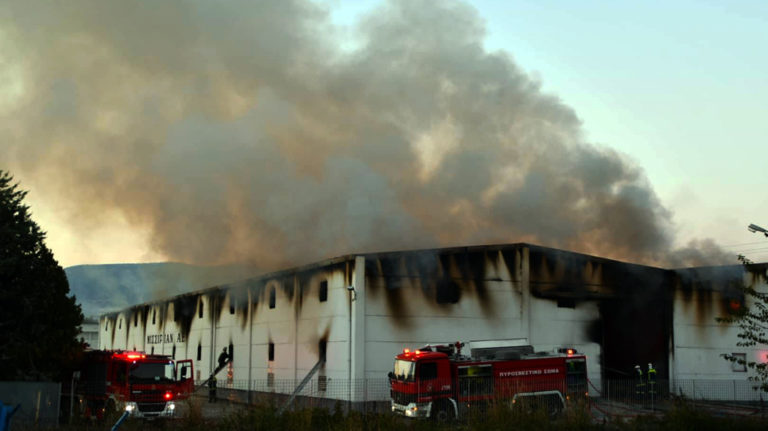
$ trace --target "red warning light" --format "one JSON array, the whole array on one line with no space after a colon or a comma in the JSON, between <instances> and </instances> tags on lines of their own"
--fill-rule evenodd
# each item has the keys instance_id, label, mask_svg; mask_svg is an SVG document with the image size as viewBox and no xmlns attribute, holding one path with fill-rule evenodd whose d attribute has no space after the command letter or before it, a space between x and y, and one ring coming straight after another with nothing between
<instances>
[{"instance_id":1,"label":"red warning light","mask_svg":"<svg viewBox=\"0 0 768 431\"><path fill-rule=\"evenodd\" d=\"M170 400L174 397L173 396L172 392L165 392L164 397L165 400Z\"/></svg>"},{"instance_id":2,"label":"red warning light","mask_svg":"<svg viewBox=\"0 0 768 431\"><path fill-rule=\"evenodd\" d=\"M575 354L575 349L568 348L566 352L568 356L571 356Z\"/></svg>"}]
</instances>

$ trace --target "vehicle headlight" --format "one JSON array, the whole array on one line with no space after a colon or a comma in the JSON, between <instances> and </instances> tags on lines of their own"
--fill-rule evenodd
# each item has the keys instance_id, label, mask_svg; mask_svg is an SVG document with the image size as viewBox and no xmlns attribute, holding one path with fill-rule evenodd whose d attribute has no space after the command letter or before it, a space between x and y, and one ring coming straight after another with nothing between
<instances>
[{"instance_id":1,"label":"vehicle headlight","mask_svg":"<svg viewBox=\"0 0 768 431\"><path fill-rule=\"evenodd\" d=\"M125 411L130 412L132 412L136 410L137 408L137 404L134 402L126 402L125 407Z\"/></svg>"},{"instance_id":2,"label":"vehicle headlight","mask_svg":"<svg viewBox=\"0 0 768 431\"><path fill-rule=\"evenodd\" d=\"M167 408L171 411L175 410L175 403L171 402L169 402Z\"/></svg>"}]
</instances>

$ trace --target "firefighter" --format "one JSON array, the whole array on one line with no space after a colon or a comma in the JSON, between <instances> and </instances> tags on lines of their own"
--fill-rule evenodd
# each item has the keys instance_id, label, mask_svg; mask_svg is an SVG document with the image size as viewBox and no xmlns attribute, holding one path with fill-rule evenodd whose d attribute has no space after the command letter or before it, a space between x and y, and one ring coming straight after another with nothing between
<instances>
[{"instance_id":1,"label":"firefighter","mask_svg":"<svg viewBox=\"0 0 768 431\"><path fill-rule=\"evenodd\" d=\"M216 375L212 375L208 382L209 392L209 403L215 403L217 400L217 396L216 392L217 386L217 380L215 376Z\"/></svg>"},{"instance_id":2,"label":"firefighter","mask_svg":"<svg viewBox=\"0 0 768 431\"><path fill-rule=\"evenodd\" d=\"M634 366L637 378L636 383L635 393L637 401L642 401L644 397L645 393L645 382L642 369L639 365Z\"/></svg>"},{"instance_id":3,"label":"firefighter","mask_svg":"<svg viewBox=\"0 0 768 431\"><path fill-rule=\"evenodd\" d=\"M656 397L656 371L652 364L653 363L648 363L647 377L648 387L648 394L652 397Z\"/></svg>"},{"instance_id":4,"label":"firefighter","mask_svg":"<svg viewBox=\"0 0 768 431\"><path fill-rule=\"evenodd\" d=\"M219 356L218 359L219 369L222 369L228 361L230 359L228 354L227 352L227 348L225 347L222 352Z\"/></svg>"}]
</instances>

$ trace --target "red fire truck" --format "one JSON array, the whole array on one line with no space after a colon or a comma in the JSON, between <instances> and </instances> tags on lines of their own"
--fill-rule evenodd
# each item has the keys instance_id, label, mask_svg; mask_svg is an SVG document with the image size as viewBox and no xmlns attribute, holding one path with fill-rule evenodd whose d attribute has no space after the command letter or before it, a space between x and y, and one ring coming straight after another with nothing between
<instances>
[{"instance_id":1,"label":"red fire truck","mask_svg":"<svg viewBox=\"0 0 768 431\"><path fill-rule=\"evenodd\" d=\"M588 395L586 363L586 357L569 348L560 349L556 352L535 352L531 346L514 346L472 349L470 357L461 354L462 342L451 345L429 346L413 351L406 349L396 356L393 371L389 373L391 394L391 408L394 413L413 418L432 418L442 422L463 416L475 408L482 409L490 402L506 402L531 408L545 408L550 414L558 414L569 402L584 401Z\"/></svg>"},{"instance_id":2,"label":"red fire truck","mask_svg":"<svg viewBox=\"0 0 768 431\"><path fill-rule=\"evenodd\" d=\"M75 392L79 413L87 417L102 419L118 418L124 410L129 412L131 417L146 418L172 417L175 413L176 401L188 398L194 389L193 374L193 365L191 360L174 361L170 356L149 354L132 351L115 351L94 350L85 352L75 387Z\"/></svg>"}]
</instances>

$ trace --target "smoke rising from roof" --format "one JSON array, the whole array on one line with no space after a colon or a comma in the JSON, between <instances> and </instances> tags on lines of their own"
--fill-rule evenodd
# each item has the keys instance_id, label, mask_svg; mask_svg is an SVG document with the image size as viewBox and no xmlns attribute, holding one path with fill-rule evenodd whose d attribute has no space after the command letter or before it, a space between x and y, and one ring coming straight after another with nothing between
<instances>
[{"instance_id":1,"label":"smoke rising from roof","mask_svg":"<svg viewBox=\"0 0 768 431\"><path fill-rule=\"evenodd\" d=\"M39 194L59 202L69 225L85 234L105 211L119 210L131 223L153 231L153 247L174 260L195 263L253 262L266 269L355 252L500 242L527 241L631 261L675 266L729 261L717 246L670 252L674 236L670 213L659 201L640 167L613 150L585 143L577 114L554 96L542 93L539 83L523 72L506 52L489 53L483 49L484 25L474 9L459 2L390 1L359 22L357 48L343 50L326 9L306 0L260 2L163 2L144 7L121 1L48 3L43 7L16 0L0 6L0 59L6 67L5 103L0 103L0 138L8 148L10 169L27 177L41 178Z\"/></svg>"}]
</instances>

